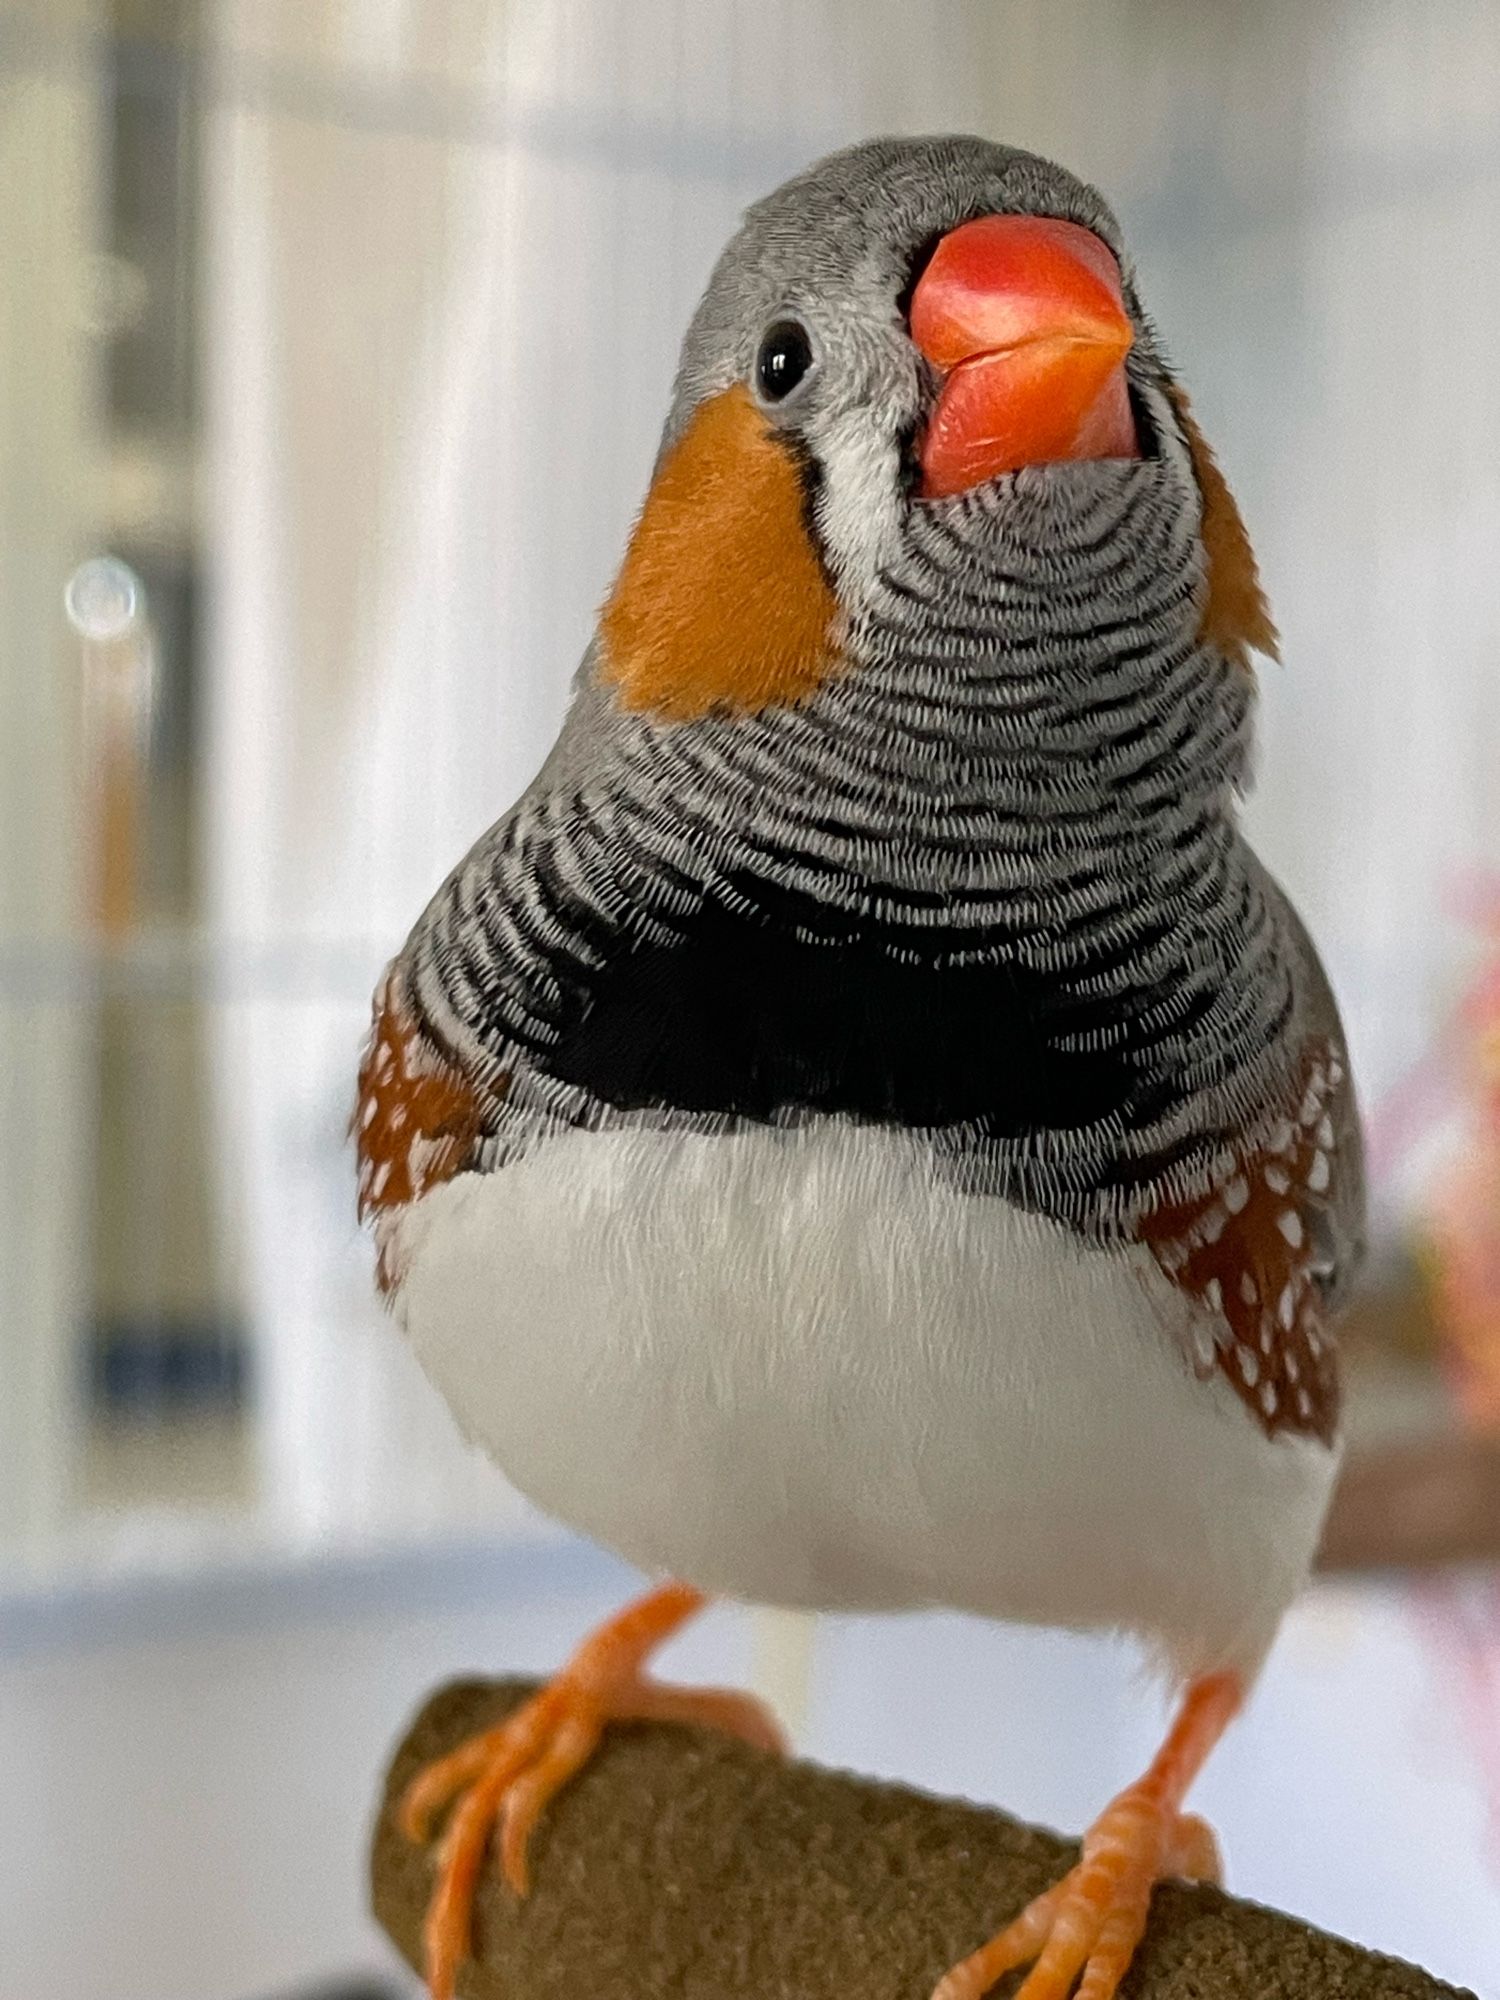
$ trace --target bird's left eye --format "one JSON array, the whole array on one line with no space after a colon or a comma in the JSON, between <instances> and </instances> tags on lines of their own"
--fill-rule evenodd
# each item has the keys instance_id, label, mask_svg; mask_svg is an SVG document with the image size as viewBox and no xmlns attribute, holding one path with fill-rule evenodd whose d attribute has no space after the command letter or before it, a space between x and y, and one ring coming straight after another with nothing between
<instances>
[{"instance_id":1,"label":"bird's left eye","mask_svg":"<svg viewBox=\"0 0 1500 2000\"><path fill-rule=\"evenodd\" d=\"M755 381L760 395L766 402L775 403L783 401L807 375L813 364L813 353L809 332L799 321L789 318L776 321L762 338L755 365Z\"/></svg>"}]
</instances>

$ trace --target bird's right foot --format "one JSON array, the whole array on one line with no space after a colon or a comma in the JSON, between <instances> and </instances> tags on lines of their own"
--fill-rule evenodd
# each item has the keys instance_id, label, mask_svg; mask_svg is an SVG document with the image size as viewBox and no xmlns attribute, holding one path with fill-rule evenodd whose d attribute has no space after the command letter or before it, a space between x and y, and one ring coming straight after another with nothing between
<instances>
[{"instance_id":1,"label":"bird's right foot","mask_svg":"<svg viewBox=\"0 0 1500 2000\"><path fill-rule=\"evenodd\" d=\"M418 1772L399 1803L398 1824L411 1841L426 1842L437 1814L452 1803L453 1810L438 1847L436 1879L424 1928L425 1969L431 2000L453 2000L458 1965L469 1950L475 1887L490 1834L499 1825L499 1864L516 1894L528 1892L528 1839L545 1806L592 1757L610 1721L669 1721L713 1728L767 1749L785 1750L783 1733L769 1710L749 1695L730 1690L674 1688L647 1679L642 1670L648 1655L704 1604L701 1592L669 1583L631 1605L587 1638L559 1674L504 1721Z\"/></svg>"}]
</instances>

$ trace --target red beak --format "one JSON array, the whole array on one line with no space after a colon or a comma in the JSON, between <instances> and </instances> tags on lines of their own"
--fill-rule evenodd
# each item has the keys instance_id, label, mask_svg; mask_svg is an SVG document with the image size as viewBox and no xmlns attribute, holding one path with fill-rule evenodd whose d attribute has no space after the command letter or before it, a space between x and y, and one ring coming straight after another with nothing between
<instances>
[{"instance_id":1,"label":"red beak","mask_svg":"<svg viewBox=\"0 0 1500 2000\"><path fill-rule=\"evenodd\" d=\"M1120 267L1110 249L1093 233L1076 224L1044 217L993 214L965 223L940 240L911 296L910 337L945 378L920 449L923 496L942 498L1021 467L1055 460L1140 456L1123 363L1135 336L1124 305Z\"/></svg>"}]
</instances>

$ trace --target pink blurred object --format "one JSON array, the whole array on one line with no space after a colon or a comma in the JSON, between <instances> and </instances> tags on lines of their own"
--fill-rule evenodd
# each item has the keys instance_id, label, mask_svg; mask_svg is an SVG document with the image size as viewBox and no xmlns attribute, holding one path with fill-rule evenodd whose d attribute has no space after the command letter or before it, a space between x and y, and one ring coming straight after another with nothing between
<instances>
[{"instance_id":1,"label":"pink blurred object","mask_svg":"<svg viewBox=\"0 0 1500 2000\"><path fill-rule=\"evenodd\" d=\"M1435 1302L1461 1413L1471 1429L1500 1437L1500 881L1477 882L1465 899L1495 940L1493 956L1462 1003L1458 1019L1464 1059L1461 1087L1470 1105L1470 1140L1463 1159L1441 1184L1429 1218L1428 1235Z\"/></svg>"},{"instance_id":2,"label":"pink blurred object","mask_svg":"<svg viewBox=\"0 0 1500 2000\"><path fill-rule=\"evenodd\" d=\"M1490 1803L1485 1839L1492 1867L1500 1878L1500 1730L1496 1727L1500 1712L1500 1583L1492 1573L1437 1571L1413 1580L1410 1601L1418 1629L1473 1747Z\"/></svg>"}]
</instances>

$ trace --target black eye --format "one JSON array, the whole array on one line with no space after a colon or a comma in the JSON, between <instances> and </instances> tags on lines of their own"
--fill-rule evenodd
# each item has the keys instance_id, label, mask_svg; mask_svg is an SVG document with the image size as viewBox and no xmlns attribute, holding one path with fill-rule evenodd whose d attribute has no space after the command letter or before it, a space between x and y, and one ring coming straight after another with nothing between
<instances>
[{"instance_id":1,"label":"black eye","mask_svg":"<svg viewBox=\"0 0 1500 2000\"><path fill-rule=\"evenodd\" d=\"M761 396L768 402L780 402L802 381L812 365L813 355L807 330L798 321L787 319L774 323L764 335L756 358L755 371L756 383Z\"/></svg>"}]
</instances>

